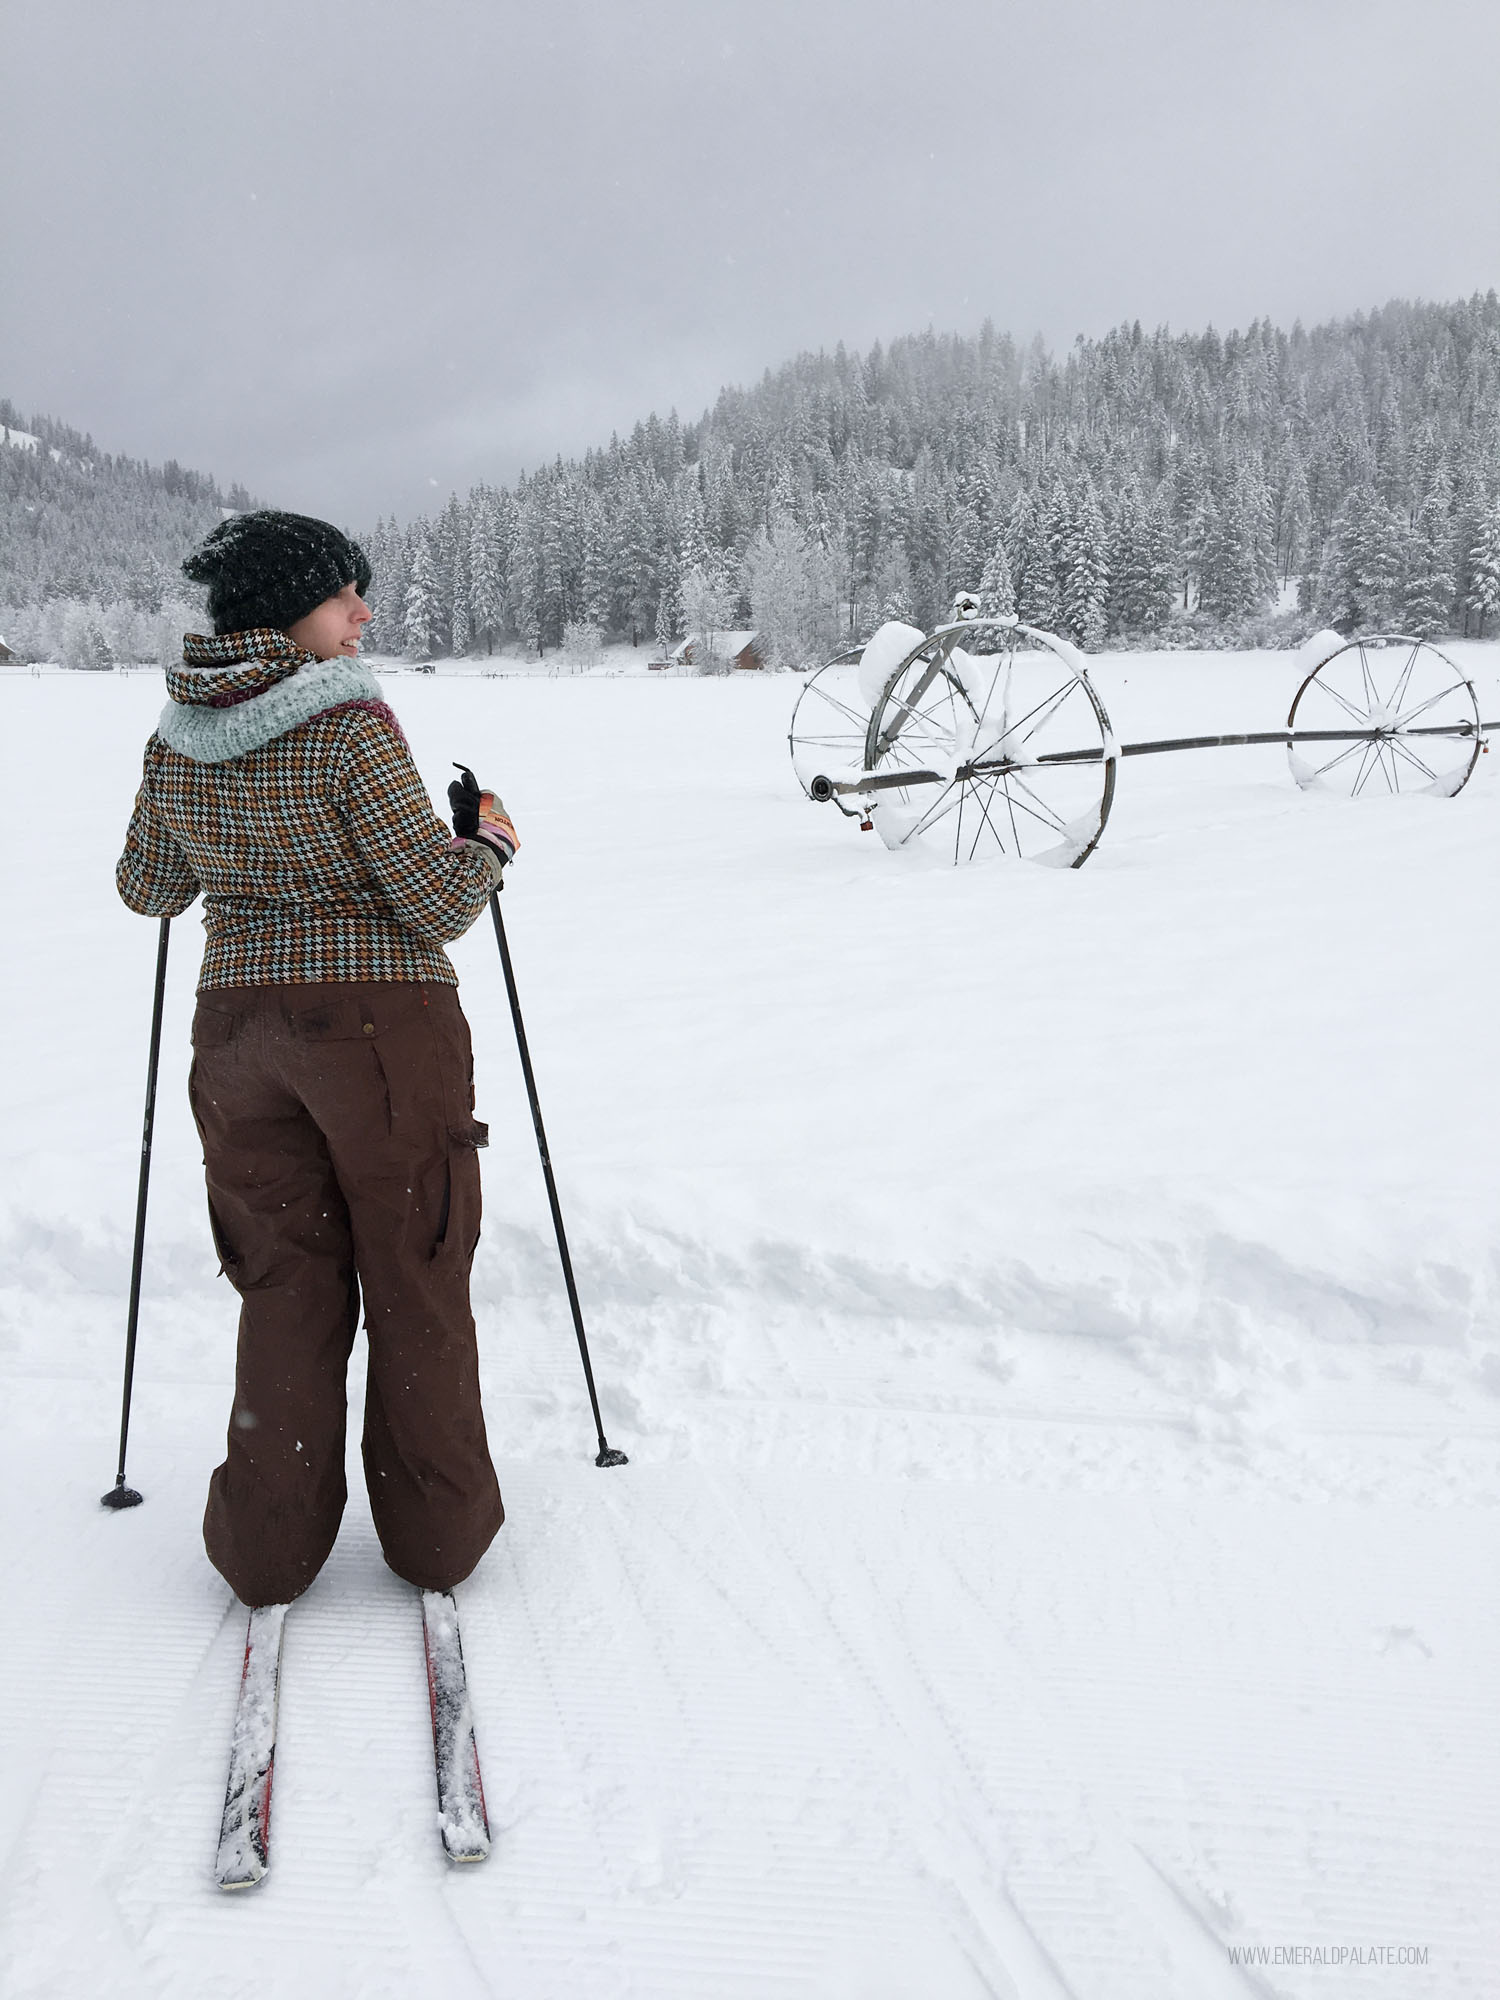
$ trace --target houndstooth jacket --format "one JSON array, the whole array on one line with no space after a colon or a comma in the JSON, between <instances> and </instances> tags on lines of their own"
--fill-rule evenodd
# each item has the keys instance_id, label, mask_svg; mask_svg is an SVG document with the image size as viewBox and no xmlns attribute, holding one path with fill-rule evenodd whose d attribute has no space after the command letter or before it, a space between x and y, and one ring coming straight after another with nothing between
<instances>
[{"instance_id":1,"label":"houndstooth jacket","mask_svg":"<svg viewBox=\"0 0 1500 2000\"><path fill-rule=\"evenodd\" d=\"M454 844L433 809L399 726L369 671L352 660L319 661L277 632L253 631L212 638L187 635L182 669L168 670L168 704L146 748L143 777L115 878L123 902L142 915L176 916L202 892L207 941L198 988L333 981L457 981L442 945L466 932L486 906L492 875L481 848Z\"/></svg>"}]
</instances>

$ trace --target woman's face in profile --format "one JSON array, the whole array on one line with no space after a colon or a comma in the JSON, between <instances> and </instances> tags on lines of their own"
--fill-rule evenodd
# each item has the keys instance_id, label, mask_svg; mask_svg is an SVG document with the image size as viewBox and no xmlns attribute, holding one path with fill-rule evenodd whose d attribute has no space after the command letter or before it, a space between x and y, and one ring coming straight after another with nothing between
<instances>
[{"instance_id":1,"label":"woman's face in profile","mask_svg":"<svg viewBox=\"0 0 1500 2000\"><path fill-rule=\"evenodd\" d=\"M361 628L374 616L358 593L356 585L352 582L286 629L286 636L321 659L358 655Z\"/></svg>"}]
</instances>

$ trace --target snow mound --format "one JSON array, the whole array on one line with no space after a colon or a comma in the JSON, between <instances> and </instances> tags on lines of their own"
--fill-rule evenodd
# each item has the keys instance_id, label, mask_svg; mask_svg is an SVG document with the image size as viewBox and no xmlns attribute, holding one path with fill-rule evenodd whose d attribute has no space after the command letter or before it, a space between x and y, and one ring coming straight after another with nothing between
<instances>
[{"instance_id":1,"label":"snow mound","mask_svg":"<svg viewBox=\"0 0 1500 2000\"><path fill-rule=\"evenodd\" d=\"M1330 628L1314 633L1301 647L1296 657L1296 665L1300 678L1305 679L1335 655L1347 642L1344 636Z\"/></svg>"},{"instance_id":2,"label":"snow mound","mask_svg":"<svg viewBox=\"0 0 1500 2000\"><path fill-rule=\"evenodd\" d=\"M920 629L893 619L878 627L866 645L859 663L857 678L860 691L867 707L872 710L890 676L906 656L927 637Z\"/></svg>"}]
</instances>

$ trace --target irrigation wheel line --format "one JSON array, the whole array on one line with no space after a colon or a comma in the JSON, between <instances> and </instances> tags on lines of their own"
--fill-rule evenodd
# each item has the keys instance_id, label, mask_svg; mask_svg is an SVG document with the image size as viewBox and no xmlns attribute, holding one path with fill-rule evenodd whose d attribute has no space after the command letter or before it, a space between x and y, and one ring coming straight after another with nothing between
<instances>
[{"instance_id":1,"label":"irrigation wheel line","mask_svg":"<svg viewBox=\"0 0 1500 2000\"><path fill-rule=\"evenodd\" d=\"M794 708L789 740L800 785L808 796L878 828L889 847L922 846L957 864L993 851L1053 866L1081 867L1099 844L1113 802L1118 762L1126 758L1245 745L1284 743L1297 784L1354 797L1380 792L1454 796L1470 779L1491 723L1482 722L1473 683L1431 642L1403 635L1365 635L1341 644L1305 676L1283 729L1117 743L1082 656L1064 639L1008 619L967 619L937 629L912 647L884 682L866 719L848 682L828 680L832 663L810 679ZM997 653L972 654L959 641L988 629L1000 637Z\"/></svg>"}]
</instances>

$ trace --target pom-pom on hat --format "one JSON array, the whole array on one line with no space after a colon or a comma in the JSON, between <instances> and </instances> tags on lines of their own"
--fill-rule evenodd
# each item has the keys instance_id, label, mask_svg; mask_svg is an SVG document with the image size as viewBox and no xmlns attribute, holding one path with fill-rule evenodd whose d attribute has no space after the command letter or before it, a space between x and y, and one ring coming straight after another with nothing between
<instances>
[{"instance_id":1,"label":"pom-pom on hat","mask_svg":"<svg viewBox=\"0 0 1500 2000\"><path fill-rule=\"evenodd\" d=\"M315 518L270 508L232 515L220 523L181 565L189 580L208 586L208 608L217 635L258 628L284 630L351 583L363 594L371 581L371 566L360 545L333 525Z\"/></svg>"}]
</instances>

